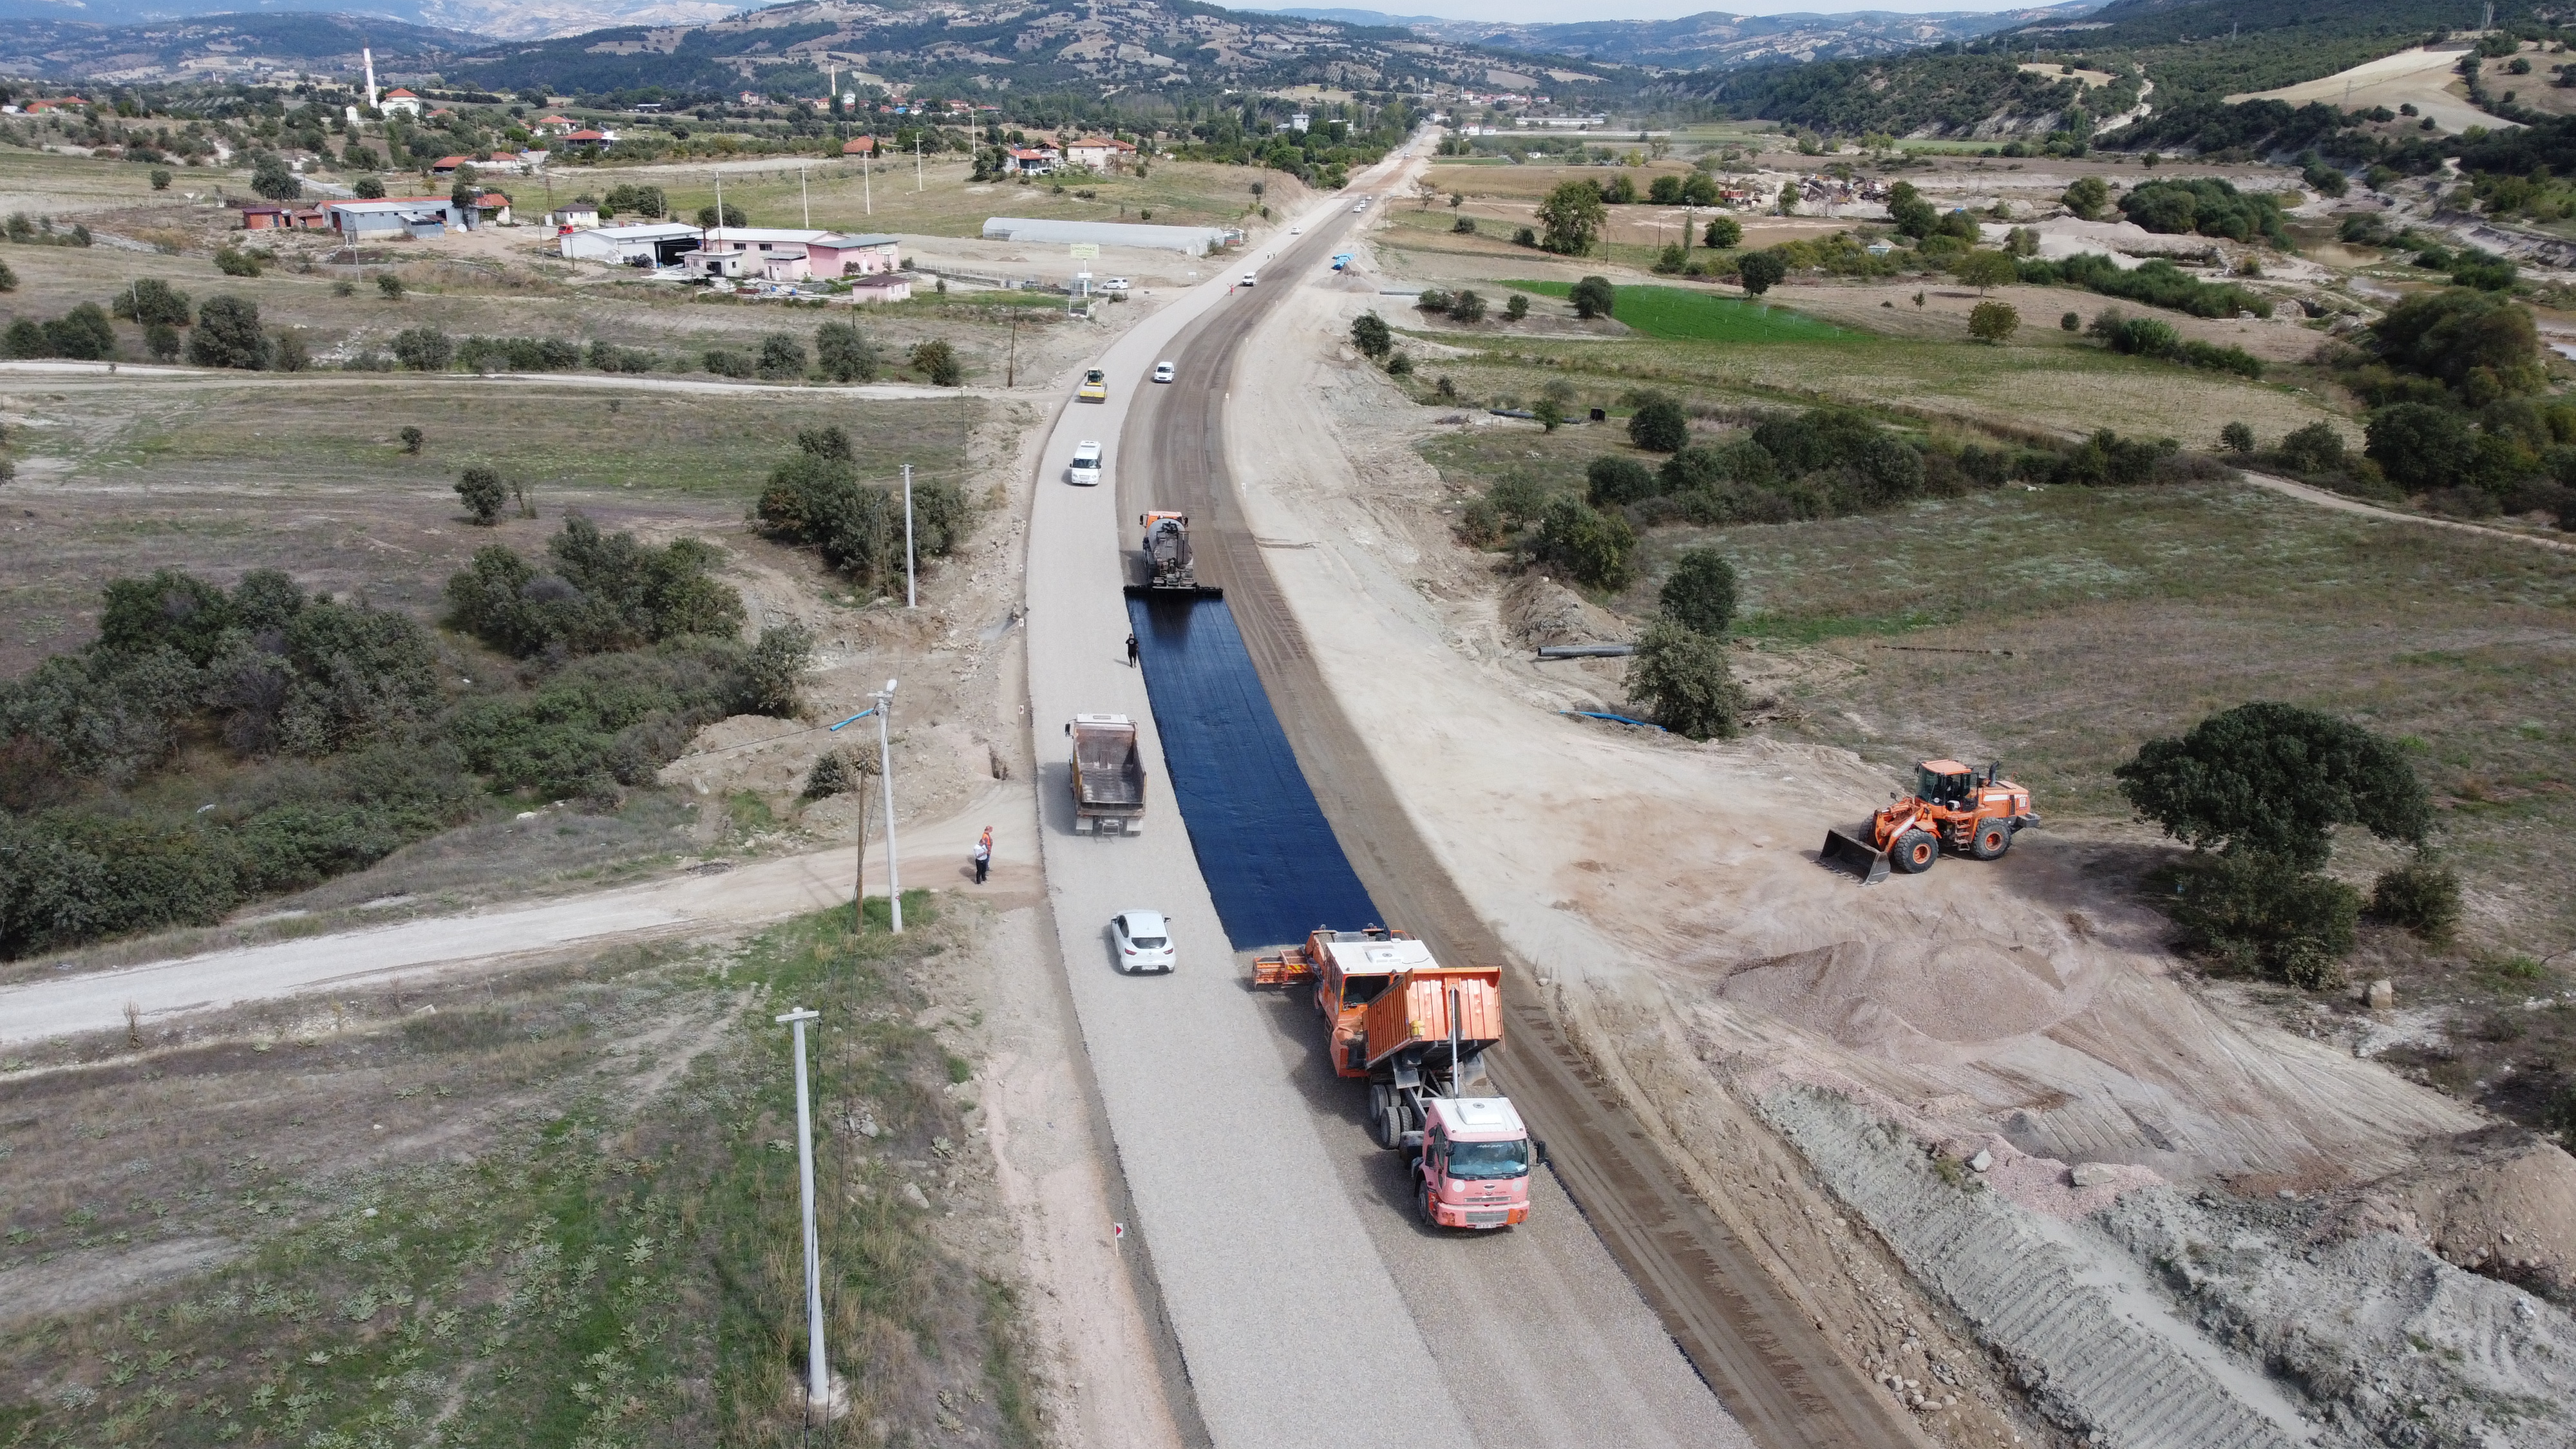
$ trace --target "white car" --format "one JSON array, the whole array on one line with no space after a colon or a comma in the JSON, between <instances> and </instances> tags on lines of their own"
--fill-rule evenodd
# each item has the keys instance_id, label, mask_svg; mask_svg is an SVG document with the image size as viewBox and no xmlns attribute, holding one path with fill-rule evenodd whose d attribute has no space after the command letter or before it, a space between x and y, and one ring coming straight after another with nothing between
<instances>
[{"instance_id":1,"label":"white car","mask_svg":"<svg viewBox=\"0 0 2576 1449\"><path fill-rule=\"evenodd\" d=\"M1131 975L1151 971L1169 974L1174 968L1175 955L1166 918L1156 910L1132 909L1112 918L1111 929L1119 954L1117 964L1122 973Z\"/></svg>"},{"instance_id":2,"label":"white car","mask_svg":"<svg viewBox=\"0 0 2576 1449\"><path fill-rule=\"evenodd\" d=\"M1095 440L1083 440L1077 444L1067 474L1068 483L1080 486L1096 486L1102 482L1102 444Z\"/></svg>"},{"instance_id":3,"label":"white car","mask_svg":"<svg viewBox=\"0 0 2576 1449\"><path fill-rule=\"evenodd\" d=\"M1256 283L1256 274L1249 272L1242 274L1239 285L1243 287L1253 287Z\"/></svg>"},{"instance_id":4,"label":"white car","mask_svg":"<svg viewBox=\"0 0 2576 1449\"><path fill-rule=\"evenodd\" d=\"M1102 284L1102 291L1112 293L1124 293L1129 291L1131 286L1130 279L1123 277L1112 277L1105 280Z\"/></svg>"},{"instance_id":5,"label":"white car","mask_svg":"<svg viewBox=\"0 0 2576 1449\"><path fill-rule=\"evenodd\" d=\"M1290 230L1292 235L1297 235L1302 234L1302 224L1292 226Z\"/></svg>"},{"instance_id":6,"label":"white car","mask_svg":"<svg viewBox=\"0 0 2576 1449\"><path fill-rule=\"evenodd\" d=\"M1176 378L1176 365L1170 361L1162 361L1157 364L1152 373L1152 382L1166 384L1174 382Z\"/></svg>"},{"instance_id":7,"label":"white car","mask_svg":"<svg viewBox=\"0 0 2576 1449\"><path fill-rule=\"evenodd\" d=\"M1366 212L1368 202L1366 198L1363 198L1356 203L1352 209L1354 213Z\"/></svg>"}]
</instances>

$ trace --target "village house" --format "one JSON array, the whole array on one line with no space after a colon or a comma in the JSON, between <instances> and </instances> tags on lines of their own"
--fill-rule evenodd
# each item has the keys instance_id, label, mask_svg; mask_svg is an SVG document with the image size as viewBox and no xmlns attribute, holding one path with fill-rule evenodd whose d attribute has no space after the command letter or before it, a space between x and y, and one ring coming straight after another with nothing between
<instances>
[{"instance_id":1,"label":"village house","mask_svg":"<svg viewBox=\"0 0 2576 1449\"><path fill-rule=\"evenodd\" d=\"M1053 147L1014 147L1005 151L1005 165L1010 171L1023 176L1034 176L1052 174L1060 168L1061 154Z\"/></svg>"},{"instance_id":2,"label":"village house","mask_svg":"<svg viewBox=\"0 0 2576 1449\"><path fill-rule=\"evenodd\" d=\"M596 203L576 201L563 204L547 215L547 222L559 230L583 230L599 228L602 223ZM696 229L691 227L693 237Z\"/></svg>"},{"instance_id":3,"label":"village house","mask_svg":"<svg viewBox=\"0 0 2576 1449\"><path fill-rule=\"evenodd\" d=\"M399 112L418 118L423 110L423 102L418 95L404 88L398 88L385 92L378 107L382 113L389 116Z\"/></svg>"},{"instance_id":4,"label":"village house","mask_svg":"<svg viewBox=\"0 0 2576 1449\"><path fill-rule=\"evenodd\" d=\"M698 251L702 238L702 229L688 223L666 222L601 227L593 210L588 228L566 228L558 236L558 253L568 260L647 268L658 268L683 264L683 258Z\"/></svg>"},{"instance_id":5,"label":"village house","mask_svg":"<svg viewBox=\"0 0 2576 1449\"><path fill-rule=\"evenodd\" d=\"M856 235L805 229L721 227L706 230L700 249L682 260L693 276L758 277L777 282L830 280L890 274L900 271L899 242L894 236L878 234Z\"/></svg>"},{"instance_id":6,"label":"village house","mask_svg":"<svg viewBox=\"0 0 2576 1449\"><path fill-rule=\"evenodd\" d=\"M877 153L877 142L874 136L857 136L849 139L842 144L842 155L846 157L870 157Z\"/></svg>"},{"instance_id":7,"label":"village house","mask_svg":"<svg viewBox=\"0 0 2576 1449\"><path fill-rule=\"evenodd\" d=\"M414 240L438 239L451 229L462 229L467 223L449 196L423 196L328 202L322 208L332 227L348 243L370 240L388 240L406 236Z\"/></svg>"},{"instance_id":8,"label":"village house","mask_svg":"<svg viewBox=\"0 0 2576 1449\"><path fill-rule=\"evenodd\" d=\"M1069 165L1100 171L1120 170L1135 157L1136 147L1116 138L1090 137L1067 142L1063 154Z\"/></svg>"}]
</instances>

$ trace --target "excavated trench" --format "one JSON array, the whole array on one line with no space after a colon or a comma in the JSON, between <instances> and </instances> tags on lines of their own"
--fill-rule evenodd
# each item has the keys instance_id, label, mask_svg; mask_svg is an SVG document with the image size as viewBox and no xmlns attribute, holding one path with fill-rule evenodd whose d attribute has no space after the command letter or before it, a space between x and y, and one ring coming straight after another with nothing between
<instances>
[{"instance_id":1,"label":"excavated trench","mask_svg":"<svg viewBox=\"0 0 2576 1449\"><path fill-rule=\"evenodd\" d=\"M1128 608L1176 802L1229 941L1238 952L1299 942L1318 925L1350 930L1382 919L1331 830L1298 763L1226 603L1215 598L1130 598Z\"/></svg>"}]
</instances>

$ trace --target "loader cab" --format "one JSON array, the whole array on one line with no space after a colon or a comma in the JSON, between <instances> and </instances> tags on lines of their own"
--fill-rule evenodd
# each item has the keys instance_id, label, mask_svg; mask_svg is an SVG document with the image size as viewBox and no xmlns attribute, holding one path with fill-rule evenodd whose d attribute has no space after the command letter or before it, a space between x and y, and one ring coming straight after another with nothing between
<instances>
[{"instance_id":1,"label":"loader cab","mask_svg":"<svg viewBox=\"0 0 2576 1449\"><path fill-rule=\"evenodd\" d=\"M1917 767L1915 794L1921 799L1962 809L1971 802L1979 782L1976 769L1954 760L1921 761Z\"/></svg>"}]
</instances>

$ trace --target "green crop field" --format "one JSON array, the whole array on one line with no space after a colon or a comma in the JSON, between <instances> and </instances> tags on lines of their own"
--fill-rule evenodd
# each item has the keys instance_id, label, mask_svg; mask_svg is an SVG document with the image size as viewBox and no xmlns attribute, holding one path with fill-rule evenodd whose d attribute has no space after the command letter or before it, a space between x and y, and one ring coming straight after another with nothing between
<instances>
[{"instance_id":1,"label":"green crop field","mask_svg":"<svg viewBox=\"0 0 2576 1449\"><path fill-rule=\"evenodd\" d=\"M1746 300L1665 286L1631 285L1616 287L1615 318L1642 334L1661 339L1757 343L1827 341L1854 337L1852 333L1799 313ZM1511 279L1504 284L1516 289L1563 300L1570 294L1570 283Z\"/></svg>"}]
</instances>

